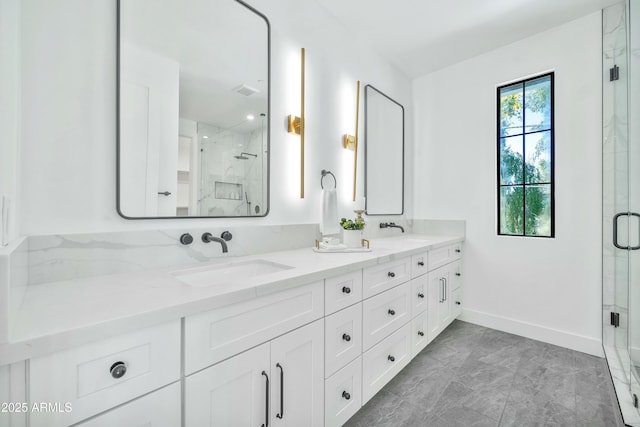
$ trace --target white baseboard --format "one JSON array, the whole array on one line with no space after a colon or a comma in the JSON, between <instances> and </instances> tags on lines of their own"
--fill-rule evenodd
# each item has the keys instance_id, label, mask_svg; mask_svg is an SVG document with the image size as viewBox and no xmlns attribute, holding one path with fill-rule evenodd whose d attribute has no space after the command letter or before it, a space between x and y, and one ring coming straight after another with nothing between
<instances>
[{"instance_id":1,"label":"white baseboard","mask_svg":"<svg viewBox=\"0 0 640 427\"><path fill-rule=\"evenodd\" d=\"M460 320L486 327L563 347L600 357L604 357L604 353L601 340L529 323L509 318L463 308L462 314L459 317Z\"/></svg>"}]
</instances>

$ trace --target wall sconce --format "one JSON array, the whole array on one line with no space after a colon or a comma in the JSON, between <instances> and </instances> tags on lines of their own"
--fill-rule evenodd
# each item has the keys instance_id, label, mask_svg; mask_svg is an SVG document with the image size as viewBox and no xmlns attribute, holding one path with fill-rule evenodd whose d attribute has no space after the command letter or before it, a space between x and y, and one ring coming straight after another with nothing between
<instances>
[{"instance_id":1,"label":"wall sconce","mask_svg":"<svg viewBox=\"0 0 640 427\"><path fill-rule=\"evenodd\" d=\"M353 192L352 201L356 202L356 188L357 166L358 138L359 112L360 84L360 80L357 81L356 104L355 127L355 135L344 134L343 139L343 148L355 151L354 152L354 169L353 188Z\"/></svg>"},{"instance_id":2,"label":"wall sconce","mask_svg":"<svg viewBox=\"0 0 640 427\"><path fill-rule=\"evenodd\" d=\"M304 198L304 131L305 123L304 125L305 85L305 49L301 47L301 108L300 117L293 115L288 115L288 132L294 134L300 135L300 170L301 168L300 177L300 198Z\"/></svg>"}]
</instances>

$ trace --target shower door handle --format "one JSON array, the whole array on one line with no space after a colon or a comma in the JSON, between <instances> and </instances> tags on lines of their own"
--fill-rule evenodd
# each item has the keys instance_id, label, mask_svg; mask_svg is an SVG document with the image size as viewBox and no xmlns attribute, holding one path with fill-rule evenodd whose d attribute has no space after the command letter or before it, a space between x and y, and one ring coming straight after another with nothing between
<instances>
[{"instance_id":1,"label":"shower door handle","mask_svg":"<svg viewBox=\"0 0 640 427\"><path fill-rule=\"evenodd\" d=\"M617 236L618 228L618 219L622 216L626 216L630 217L634 216L640 218L640 214L635 212L623 212L616 214L613 218L613 244L616 248L626 250L636 250L640 249L640 231L638 240L639 244L635 246L621 246L618 242Z\"/></svg>"}]
</instances>

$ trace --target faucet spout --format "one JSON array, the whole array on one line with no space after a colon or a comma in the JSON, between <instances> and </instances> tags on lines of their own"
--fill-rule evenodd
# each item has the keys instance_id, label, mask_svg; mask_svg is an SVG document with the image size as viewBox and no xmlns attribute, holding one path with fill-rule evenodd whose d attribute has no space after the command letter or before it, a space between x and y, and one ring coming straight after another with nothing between
<instances>
[{"instance_id":1,"label":"faucet spout","mask_svg":"<svg viewBox=\"0 0 640 427\"><path fill-rule=\"evenodd\" d=\"M228 251L228 247L226 242L225 239L214 236L210 233L209 232L205 232L202 236L202 241L206 243L215 242L220 243L222 247L222 251L223 253L227 253Z\"/></svg>"},{"instance_id":2,"label":"faucet spout","mask_svg":"<svg viewBox=\"0 0 640 427\"><path fill-rule=\"evenodd\" d=\"M380 223L380 228L399 228L403 234L405 231L403 227L392 222L388 223Z\"/></svg>"}]
</instances>

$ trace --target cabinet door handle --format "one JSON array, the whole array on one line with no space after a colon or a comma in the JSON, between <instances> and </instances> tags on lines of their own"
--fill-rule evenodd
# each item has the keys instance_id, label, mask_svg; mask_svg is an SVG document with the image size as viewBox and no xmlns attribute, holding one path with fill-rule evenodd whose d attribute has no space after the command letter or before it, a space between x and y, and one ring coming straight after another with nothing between
<instances>
[{"instance_id":1,"label":"cabinet door handle","mask_svg":"<svg viewBox=\"0 0 640 427\"><path fill-rule=\"evenodd\" d=\"M460 253L461 251L461 249L455 249L456 254L457 253Z\"/></svg>"},{"instance_id":2,"label":"cabinet door handle","mask_svg":"<svg viewBox=\"0 0 640 427\"><path fill-rule=\"evenodd\" d=\"M422 261L420 261L416 264L421 267L425 265L426 264Z\"/></svg>"},{"instance_id":3,"label":"cabinet door handle","mask_svg":"<svg viewBox=\"0 0 640 427\"><path fill-rule=\"evenodd\" d=\"M419 293L416 295L420 298L424 298L424 294L423 293Z\"/></svg>"},{"instance_id":4,"label":"cabinet door handle","mask_svg":"<svg viewBox=\"0 0 640 427\"><path fill-rule=\"evenodd\" d=\"M158 195L162 195L167 196L171 195L171 192L167 191L163 191L165 192L158 192Z\"/></svg>"},{"instance_id":5,"label":"cabinet door handle","mask_svg":"<svg viewBox=\"0 0 640 427\"><path fill-rule=\"evenodd\" d=\"M342 336L342 339L347 342L349 342L351 339L350 335L349 335L346 333L345 332Z\"/></svg>"},{"instance_id":6,"label":"cabinet door handle","mask_svg":"<svg viewBox=\"0 0 640 427\"><path fill-rule=\"evenodd\" d=\"M393 272L388 272L388 277L393 278L395 277L395 273Z\"/></svg>"},{"instance_id":7,"label":"cabinet door handle","mask_svg":"<svg viewBox=\"0 0 640 427\"><path fill-rule=\"evenodd\" d=\"M393 316L394 314L395 316L395 310L391 309L389 309L388 312L388 314Z\"/></svg>"},{"instance_id":8,"label":"cabinet door handle","mask_svg":"<svg viewBox=\"0 0 640 427\"><path fill-rule=\"evenodd\" d=\"M277 418L282 419L284 414L284 376L283 367L278 363L276 363L276 367L280 369L280 386L281 384L280 391L280 413L275 415Z\"/></svg>"},{"instance_id":9,"label":"cabinet door handle","mask_svg":"<svg viewBox=\"0 0 640 427\"><path fill-rule=\"evenodd\" d=\"M461 302L460 301L456 301L455 304L457 305L461 305Z\"/></svg>"},{"instance_id":10,"label":"cabinet door handle","mask_svg":"<svg viewBox=\"0 0 640 427\"><path fill-rule=\"evenodd\" d=\"M442 303L443 301L442 297L443 289L443 278L439 278L440 285L439 288L439 303Z\"/></svg>"},{"instance_id":11,"label":"cabinet door handle","mask_svg":"<svg viewBox=\"0 0 640 427\"><path fill-rule=\"evenodd\" d=\"M395 362L395 357L391 355L388 355L388 360L392 362Z\"/></svg>"},{"instance_id":12,"label":"cabinet door handle","mask_svg":"<svg viewBox=\"0 0 640 427\"><path fill-rule=\"evenodd\" d=\"M461 273L457 272L454 274L458 277L462 276L461 275Z\"/></svg>"},{"instance_id":13,"label":"cabinet door handle","mask_svg":"<svg viewBox=\"0 0 640 427\"><path fill-rule=\"evenodd\" d=\"M343 391L342 393L342 397L347 400L350 400L351 396L349 395L351 394L346 391Z\"/></svg>"},{"instance_id":14,"label":"cabinet door handle","mask_svg":"<svg viewBox=\"0 0 640 427\"><path fill-rule=\"evenodd\" d=\"M418 331L418 335L422 337L423 335L424 337L424 332L422 331Z\"/></svg>"},{"instance_id":15,"label":"cabinet door handle","mask_svg":"<svg viewBox=\"0 0 640 427\"><path fill-rule=\"evenodd\" d=\"M265 410L265 423L261 425L263 426L261 427L268 427L269 425L269 390L270 389L269 384L269 379L268 374L264 371L262 371L262 375L266 378L266 389Z\"/></svg>"},{"instance_id":16,"label":"cabinet door handle","mask_svg":"<svg viewBox=\"0 0 640 427\"><path fill-rule=\"evenodd\" d=\"M351 288L345 286L342 288L342 292L346 294L349 294L351 292Z\"/></svg>"},{"instance_id":17,"label":"cabinet door handle","mask_svg":"<svg viewBox=\"0 0 640 427\"><path fill-rule=\"evenodd\" d=\"M447 292L448 290L448 286L447 279L445 278L443 278L444 284L443 298L443 302L448 300Z\"/></svg>"}]
</instances>

